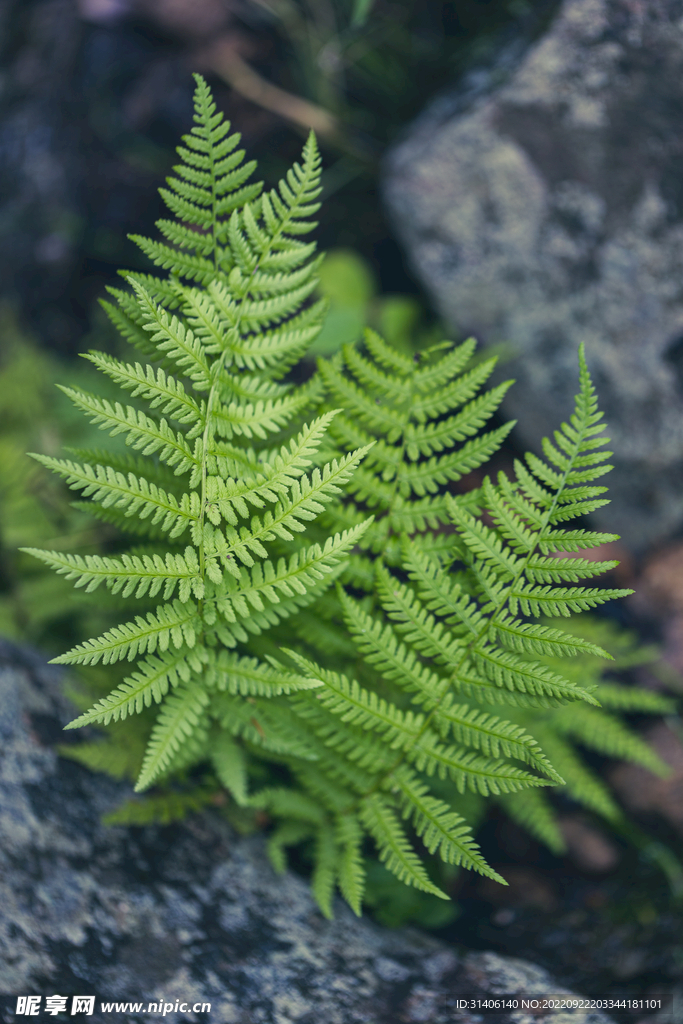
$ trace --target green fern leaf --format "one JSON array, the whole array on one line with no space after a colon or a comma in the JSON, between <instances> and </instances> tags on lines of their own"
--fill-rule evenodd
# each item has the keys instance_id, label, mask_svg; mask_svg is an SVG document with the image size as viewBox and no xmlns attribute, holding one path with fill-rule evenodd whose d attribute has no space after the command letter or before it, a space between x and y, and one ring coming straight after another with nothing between
<instances>
[{"instance_id":1,"label":"green fern leaf","mask_svg":"<svg viewBox=\"0 0 683 1024\"><path fill-rule=\"evenodd\" d=\"M318 829L315 839L314 854L314 870L312 880L312 888L313 894L324 916L328 919L333 919L332 904L338 867L338 854L333 829L329 826Z\"/></svg>"},{"instance_id":2,"label":"green fern leaf","mask_svg":"<svg viewBox=\"0 0 683 1024\"><path fill-rule=\"evenodd\" d=\"M268 856L274 869L277 874L283 874L287 868L286 847L300 844L304 840L309 838L313 832L312 826L301 821L291 820L281 825L269 836L266 848Z\"/></svg>"},{"instance_id":3,"label":"green fern leaf","mask_svg":"<svg viewBox=\"0 0 683 1024\"><path fill-rule=\"evenodd\" d=\"M567 707L563 715L553 715L553 724L558 733L565 736L572 736L582 744L609 756L626 760L641 765L662 778L671 774L671 768L652 749L634 733L623 725L614 717L604 711L580 706Z\"/></svg>"},{"instance_id":4,"label":"green fern leaf","mask_svg":"<svg viewBox=\"0 0 683 1024\"><path fill-rule=\"evenodd\" d=\"M363 799L360 810L361 821L378 846L380 859L399 880L418 889L444 899L449 899L429 878L421 862L412 848L392 808L380 794L373 794Z\"/></svg>"},{"instance_id":5,"label":"green fern leaf","mask_svg":"<svg viewBox=\"0 0 683 1024\"><path fill-rule=\"evenodd\" d=\"M154 598L163 587L163 600L169 600L178 586L180 603L186 603L191 597L200 598L204 596L204 586L194 548L187 547L183 555L167 552L164 560L160 555L123 555L119 558L96 556L78 556L29 548L21 549L46 563L68 579L76 580L75 587L85 587L88 594L104 582L113 593L122 592L123 598L133 594L138 598L148 595Z\"/></svg>"},{"instance_id":6,"label":"green fern leaf","mask_svg":"<svg viewBox=\"0 0 683 1024\"><path fill-rule=\"evenodd\" d=\"M302 689L314 688L321 685L315 681L303 680L298 673L287 672L278 663L266 664L255 658L242 657L221 649L208 667L204 677L207 684L216 689L233 695L269 697L292 693Z\"/></svg>"},{"instance_id":7,"label":"green fern leaf","mask_svg":"<svg viewBox=\"0 0 683 1024\"><path fill-rule=\"evenodd\" d=\"M109 376L113 381L131 392L133 397L141 397L150 402L150 408L159 410L162 415L169 415L181 423L203 426L205 411L202 405L186 392L183 383L167 374L160 368L155 371L149 365L143 368L139 363L129 364L122 362L107 354L91 351L83 356Z\"/></svg>"},{"instance_id":8,"label":"green fern leaf","mask_svg":"<svg viewBox=\"0 0 683 1024\"><path fill-rule=\"evenodd\" d=\"M222 733L211 742L211 760L218 778L240 806L246 806L248 802L248 794L246 762L243 750L231 737Z\"/></svg>"},{"instance_id":9,"label":"green fern leaf","mask_svg":"<svg viewBox=\"0 0 683 1024\"><path fill-rule=\"evenodd\" d=\"M199 647L192 651L167 651L155 656L150 656L140 663L139 670L128 677L110 694L96 703L92 708L68 724L65 728L70 729L96 723L107 725L111 721L123 720L130 714L139 713L154 702L160 703L170 687L182 682L189 682L193 673L199 673L208 659L208 652Z\"/></svg>"},{"instance_id":10,"label":"green fern leaf","mask_svg":"<svg viewBox=\"0 0 683 1024\"><path fill-rule=\"evenodd\" d=\"M140 411L130 406L124 408L118 402L113 406L107 401L74 389L57 385L80 408L88 414L91 421L109 428L110 437L126 432L126 444L146 454L157 453L160 460L170 467L174 467L177 475L201 463L200 459L196 457L182 435L173 431L163 419L158 423Z\"/></svg>"},{"instance_id":11,"label":"green fern leaf","mask_svg":"<svg viewBox=\"0 0 683 1024\"><path fill-rule=\"evenodd\" d=\"M171 538L178 536L193 522L197 521L201 513L197 494L184 494L180 502L171 494L142 477L136 477L132 472L125 475L106 466L79 465L68 460L60 460L47 456L31 454L37 461L58 473L75 489L79 489L103 507L126 508L125 517L129 518L135 515L143 519L151 516L151 524L160 524L163 530L168 532Z\"/></svg>"},{"instance_id":12,"label":"green fern leaf","mask_svg":"<svg viewBox=\"0 0 683 1024\"><path fill-rule=\"evenodd\" d=\"M51 663L60 664L80 664L93 665L101 662L107 664L126 658L130 661L139 654L152 653L156 650L166 651L171 643L177 649L184 647L192 648L196 640L196 631L199 624L196 604L192 603L182 603L176 599L173 604L158 606L154 613L148 612L146 617L136 616L134 620L109 630L101 636L78 645L65 654L53 659Z\"/></svg>"},{"instance_id":13,"label":"green fern leaf","mask_svg":"<svg viewBox=\"0 0 683 1024\"><path fill-rule=\"evenodd\" d=\"M148 797L142 800L128 800L113 811L104 815L102 821L106 826L141 826L153 824L165 825L182 820L192 813L200 811L212 803L218 793L215 789L204 788L182 793L172 791Z\"/></svg>"},{"instance_id":14,"label":"green fern leaf","mask_svg":"<svg viewBox=\"0 0 683 1024\"><path fill-rule=\"evenodd\" d=\"M341 850L337 865L339 887L347 902L357 916L361 916L363 896L366 882L366 875L362 858L362 848L363 834L356 818L351 815L345 815L337 819L337 843Z\"/></svg>"},{"instance_id":15,"label":"green fern leaf","mask_svg":"<svg viewBox=\"0 0 683 1024\"><path fill-rule=\"evenodd\" d=\"M621 817L621 811L605 784L582 762L569 743L554 730L548 728L539 722L535 728L536 735L546 751L553 764L565 780L569 795L590 810L594 811L609 820L616 821Z\"/></svg>"},{"instance_id":16,"label":"green fern leaf","mask_svg":"<svg viewBox=\"0 0 683 1024\"><path fill-rule=\"evenodd\" d=\"M417 833L431 854L438 850L444 863L461 865L493 879L506 886L505 880L486 863L471 835L471 830L462 817L453 811L447 804L429 795L427 786L419 782L413 774L403 767L391 775L389 782L394 790L400 793L404 803L403 817L412 817Z\"/></svg>"},{"instance_id":17,"label":"green fern leaf","mask_svg":"<svg viewBox=\"0 0 683 1024\"><path fill-rule=\"evenodd\" d=\"M135 788L136 792L140 792L149 787L157 777L169 768L173 757L190 737L197 743L198 734L203 735L206 729L204 712L209 700L208 693L199 687L182 684L165 701L152 733L139 778Z\"/></svg>"}]
</instances>

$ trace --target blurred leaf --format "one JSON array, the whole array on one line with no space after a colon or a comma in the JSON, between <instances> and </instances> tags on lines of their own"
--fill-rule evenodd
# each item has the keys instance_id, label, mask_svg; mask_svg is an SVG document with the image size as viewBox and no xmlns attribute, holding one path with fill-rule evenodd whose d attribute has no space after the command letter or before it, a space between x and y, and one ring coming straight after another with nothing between
<instances>
[{"instance_id":1,"label":"blurred leaf","mask_svg":"<svg viewBox=\"0 0 683 1024\"><path fill-rule=\"evenodd\" d=\"M29 451L55 455L64 443L75 443L87 447L124 447L120 438L110 439L76 413L72 403L53 386L59 379L80 385L86 390L101 389L98 373L80 360L74 367L64 364L43 350L21 331L11 307L0 307L0 586L0 634L50 649L62 646L73 630L79 635L93 626L98 633L109 625L107 611L101 603L79 600L69 583L18 551L19 547L65 547L95 553L111 531L72 506L69 490L28 456ZM116 390L105 383L108 396Z\"/></svg>"},{"instance_id":2,"label":"blurred leaf","mask_svg":"<svg viewBox=\"0 0 683 1024\"><path fill-rule=\"evenodd\" d=\"M456 920L460 913L460 907L455 902L447 902L432 895L409 887L403 884L377 860L367 859L365 863L367 874L367 887L365 895L365 901L372 911L374 918L385 927L396 928L410 924L429 929L441 928ZM452 883L459 872L460 868L444 865L447 870L440 873L450 875L448 880Z\"/></svg>"},{"instance_id":3,"label":"blurred leaf","mask_svg":"<svg viewBox=\"0 0 683 1024\"><path fill-rule=\"evenodd\" d=\"M354 0L354 4L351 22L352 27L356 28L364 25L374 5L374 0Z\"/></svg>"},{"instance_id":4,"label":"blurred leaf","mask_svg":"<svg viewBox=\"0 0 683 1024\"><path fill-rule=\"evenodd\" d=\"M414 348L412 341L422 315L422 308L419 300L410 296L395 295L386 297L381 300L379 307L378 325L379 333L398 348L407 352L412 352Z\"/></svg>"},{"instance_id":5,"label":"blurred leaf","mask_svg":"<svg viewBox=\"0 0 683 1024\"><path fill-rule=\"evenodd\" d=\"M319 291L330 303L329 311L320 334L310 351L312 355L331 355L344 344L354 342L359 339L367 322L368 305L376 291L375 278L367 262L359 255L351 250L337 249L328 254L321 265Z\"/></svg>"},{"instance_id":6,"label":"blurred leaf","mask_svg":"<svg viewBox=\"0 0 683 1024\"><path fill-rule=\"evenodd\" d=\"M326 255L319 272L321 293L334 304L355 307L360 306L364 308L376 292L376 282L369 264L355 251L347 249L336 249Z\"/></svg>"}]
</instances>

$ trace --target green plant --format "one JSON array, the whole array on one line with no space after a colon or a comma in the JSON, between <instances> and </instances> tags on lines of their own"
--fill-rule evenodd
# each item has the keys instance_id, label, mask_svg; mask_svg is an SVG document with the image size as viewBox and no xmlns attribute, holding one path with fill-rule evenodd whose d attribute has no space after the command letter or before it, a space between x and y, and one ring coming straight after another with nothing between
<instances>
[{"instance_id":1,"label":"green plant","mask_svg":"<svg viewBox=\"0 0 683 1024\"><path fill-rule=\"evenodd\" d=\"M308 475L331 415L325 414L295 430L293 425L317 395L315 386L292 387L279 382L317 334L324 304L305 305L316 284L315 244L298 240L314 226L307 218L316 210L320 161L313 137L305 145L302 165L295 165L278 189L262 195L260 184L244 184L254 170L215 107L205 82L197 76L195 127L178 150L182 160L163 195L176 220L158 223L171 245L138 238L142 250L171 273L166 280L128 273L133 293L111 288L118 305L105 304L112 319L129 341L162 363L157 370L91 351L89 360L121 386L147 402L148 412L72 388L63 389L77 406L111 435L125 433L127 445L142 452L142 459L99 451L79 451L80 463L37 454L35 458L91 499L87 507L103 519L156 542L146 548L112 557L29 551L89 592L104 583L113 593L149 602L159 594L164 603L55 659L63 664L107 664L145 654L137 672L73 725L120 720L167 696L148 746L137 788L147 788L159 775L189 761L206 745L211 719L229 716L231 702L243 709L237 733L259 736L249 704L230 697L288 693L306 684L277 666L228 653L316 598L365 527L329 537L323 545L301 546L296 538L348 480L363 452L325 464ZM215 754L220 775L228 773L228 739ZM220 696L211 710L207 686ZM201 287L180 283L180 275Z\"/></svg>"},{"instance_id":2,"label":"green plant","mask_svg":"<svg viewBox=\"0 0 683 1024\"><path fill-rule=\"evenodd\" d=\"M434 863L431 877L420 871L398 818L406 818L431 854L437 851L444 862L490 872L472 849L465 820L453 810L453 793L469 791L468 811L476 820L483 812L482 797L494 797L509 815L558 854L566 848L554 812L541 788L564 783L573 798L617 826L625 824L622 813L603 782L583 761L575 744L641 764L660 775L669 769L610 709L671 714L673 703L659 694L599 678L604 660L625 643L606 625L581 615L575 635L565 631L562 619L631 593L621 590L569 585L614 569L617 563L575 557L578 551L617 539L611 535L562 526L606 503L605 488L593 483L607 471L602 421L582 350L580 354L580 390L572 419L542 443L546 460L530 453L515 462L515 480L502 473L463 494L451 495L445 487L484 463L500 445L512 423L481 434L510 383L480 393L496 362L489 359L467 370L475 350L472 339L457 347L437 345L410 358L367 330L364 351L348 344L332 361L319 363L330 403L344 408L329 427L340 451L375 442L347 488L349 496L324 516L327 528L349 528L374 516L343 574L338 609L329 608L326 632L308 616L298 637L323 655L319 662L289 652L306 676L325 685L308 717L325 741L361 768L372 807L356 796L347 780L347 808L353 806L392 871L422 890L438 894L433 877L444 873ZM358 656L344 675L334 668L346 637L353 637ZM339 781L339 765L318 763L316 778L303 782L325 794L319 777L326 769ZM382 744L361 741L362 732L383 738Z\"/></svg>"},{"instance_id":3,"label":"green plant","mask_svg":"<svg viewBox=\"0 0 683 1024\"><path fill-rule=\"evenodd\" d=\"M13 309L0 307L0 332L2 339L0 365L0 634L52 650L83 635L86 631L105 627L99 603L80 594L81 600L69 600L69 586L46 567L22 553L22 548L43 542L51 534L54 545L67 550L75 548L86 553L97 553L113 532L102 524L93 524L91 517L71 506L69 490L41 466L26 463L25 453L28 447L47 455L57 453L63 444L87 445L98 432L75 413L69 401L52 386L57 378L92 386L96 373L87 366L70 368L35 344L21 329Z\"/></svg>"},{"instance_id":4,"label":"green plant","mask_svg":"<svg viewBox=\"0 0 683 1024\"><path fill-rule=\"evenodd\" d=\"M314 858L313 890L328 915L335 885L360 913L369 840L397 879L442 898L434 864L415 845L505 883L481 856L464 813L464 795L504 797L511 812L552 845L553 831L538 791L571 776L576 794L596 805L594 785L581 787L563 730L590 742L596 732L597 684L583 685L543 659L608 656L597 644L538 621L540 614L570 615L627 592L559 585L597 575L612 564L554 557L596 543L605 536L560 526L605 502L593 481L606 471L599 413L582 353L576 411L545 446L546 462L530 454L512 482L503 476L465 495L451 496L445 488L494 454L510 426L480 434L509 385L479 394L492 370L491 360L472 366L474 343L437 345L414 360L369 331L364 351L352 345L305 384L283 380L318 336L326 308L313 298L319 261L304 240L316 208L320 162L313 137L277 191L247 183L252 170L198 75L194 124L163 196L176 219L158 222L166 242L135 239L166 277L130 273L106 309L124 337L148 358L146 365L92 351L86 358L139 403L127 406L74 387L62 389L90 420L141 454L79 448L67 459L35 455L90 500L77 505L135 538L133 547L110 554L77 555L27 549L88 593L105 584L117 600L137 600L140 613L55 659L60 664L118 666L139 657L138 667L69 726L110 725L108 740L73 748L70 756L120 775L137 774L137 791L161 784L161 793L119 811L116 821L170 820L229 791L228 812L248 818L264 810L275 825L268 842L273 862L282 868L287 846L309 844ZM609 737L612 751L662 769L641 743L603 715L597 733ZM621 704L662 711L668 702L632 693ZM554 756L548 757L534 733L537 728Z\"/></svg>"}]
</instances>

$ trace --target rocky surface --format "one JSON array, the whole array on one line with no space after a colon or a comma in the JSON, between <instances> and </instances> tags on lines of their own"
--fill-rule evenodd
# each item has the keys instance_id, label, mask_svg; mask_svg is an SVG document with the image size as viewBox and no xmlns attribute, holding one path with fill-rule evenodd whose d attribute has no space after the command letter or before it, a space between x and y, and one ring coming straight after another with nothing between
<instances>
[{"instance_id":1,"label":"rocky surface","mask_svg":"<svg viewBox=\"0 0 683 1024\"><path fill-rule=\"evenodd\" d=\"M17 995L66 996L95 995L94 1021L219 1021L223 1024L394 1024L417 1021L439 1024L464 1024L482 1019L456 1008L456 1000L466 994L481 997L513 992L539 995L563 991L541 967L491 952L461 953L427 936L408 931L383 931L338 904L336 920L327 923L316 909L304 881L290 874L277 878L265 859L261 839L239 839L217 814L198 817L178 827L105 829L99 816L126 795L125 787L57 757L52 746L70 712L58 692L58 677L35 656L0 641L0 994L0 1019L13 1021ZM101 1000L170 1003L167 1013L101 1012ZM594 1011L544 1017L555 1024L608 1024L608 1017ZM486 1015L487 1024L525 1024L533 1018L521 1013ZM211 1013L176 1012L176 1003L211 1003Z\"/></svg>"},{"instance_id":2,"label":"rocky surface","mask_svg":"<svg viewBox=\"0 0 683 1024\"><path fill-rule=\"evenodd\" d=\"M683 526L683 172L683 136L679 127L683 96L683 2L679 0L566 0L543 37L525 52L502 85L495 75L473 92L468 86L434 102L392 152L385 167L385 195L391 216L415 269L445 319L460 335L475 334L485 345L509 341L518 355L503 371L517 379L504 411L518 419L520 441L533 447L569 413L576 388L576 349L583 341L609 424L617 469L608 479L613 504L596 518L598 524L620 533L637 551L674 534Z\"/></svg>"}]
</instances>

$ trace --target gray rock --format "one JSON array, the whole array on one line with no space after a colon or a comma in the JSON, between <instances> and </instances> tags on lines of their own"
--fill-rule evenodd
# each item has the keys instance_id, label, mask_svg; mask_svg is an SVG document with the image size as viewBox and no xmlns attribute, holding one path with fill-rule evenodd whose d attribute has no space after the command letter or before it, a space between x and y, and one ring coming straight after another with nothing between
<instances>
[{"instance_id":1,"label":"gray rock","mask_svg":"<svg viewBox=\"0 0 683 1024\"><path fill-rule=\"evenodd\" d=\"M577 382L576 348L583 341L612 436L616 470L608 479L613 504L595 517L598 526L621 533L631 547L642 549L673 534L683 526L683 131L683 2L679 0L566 0L544 36L527 50L503 82L491 75L489 91L467 87L429 108L391 153L385 167L385 196L391 216L415 269L446 322L461 335L475 334L485 345L509 341L518 355L504 373L517 379L504 411L518 419L521 442L534 447L570 413Z\"/></svg>"},{"instance_id":2,"label":"gray rock","mask_svg":"<svg viewBox=\"0 0 683 1024\"><path fill-rule=\"evenodd\" d=\"M219 814L198 816L180 826L106 829L99 816L127 794L126 787L56 756L52 746L71 713L59 693L59 677L34 656L0 640L0 993L0 1020L13 1021L17 996L68 996L68 1013L73 995L96 996L92 1021L211 1021L227 1024L393 1024L400 1022L529 1024L536 1019L521 1011L481 1016L457 1009L456 999L515 993L540 996L563 991L542 968L493 953L461 954L432 938L409 931L384 931L338 904L336 920L327 923L314 906L306 882L290 874L277 878L264 857L262 839L238 839ZM543 1017L555 1024L610 1024L602 1013L580 1011ZM159 1012L101 1011L101 1001L160 1003ZM176 1005L211 1003L211 1012L176 1009Z\"/></svg>"}]
</instances>

